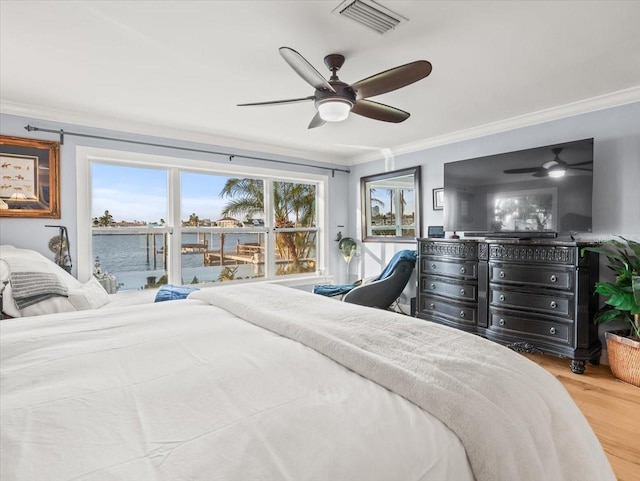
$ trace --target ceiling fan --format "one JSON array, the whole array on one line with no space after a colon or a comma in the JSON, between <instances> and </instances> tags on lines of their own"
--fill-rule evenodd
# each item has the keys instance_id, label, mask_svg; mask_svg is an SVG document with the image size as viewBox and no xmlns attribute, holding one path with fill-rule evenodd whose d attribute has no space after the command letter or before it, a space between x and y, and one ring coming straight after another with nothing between
<instances>
[{"instance_id":1,"label":"ceiling fan","mask_svg":"<svg viewBox=\"0 0 640 481\"><path fill-rule=\"evenodd\" d=\"M349 85L339 80L337 74L346 58L339 54L329 54L323 60L333 75L327 80L298 52L288 47L281 47L279 51L282 57L301 78L315 88L315 94L307 97L283 100L241 104L237 106L257 106L289 104L313 100L317 109L317 113L310 122L308 129L319 127L328 122L338 122L346 119L350 112L377 120L396 123L406 120L411 114L397 108L369 100L367 98L399 89L426 77L431 73L432 67L430 62L423 60L413 62L384 71Z\"/></svg>"},{"instance_id":2,"label":"ceiling fan","mask_svg":"<svg viewBox=\"0 0 640 481\"><path fill-rule=\"evenodd\" d=\"M540 167L509 169L503 171L504 173L509 174L532 173L534 177L563 177L568 169L588 171L592 171L592 169L580 167L584 165L592 165L594 161L586 161L570 164L559 158L559 154L562 152L562 148L559 147L551 149L554 155L554 159L544 162Z\"/></svg>"}]
</instances>

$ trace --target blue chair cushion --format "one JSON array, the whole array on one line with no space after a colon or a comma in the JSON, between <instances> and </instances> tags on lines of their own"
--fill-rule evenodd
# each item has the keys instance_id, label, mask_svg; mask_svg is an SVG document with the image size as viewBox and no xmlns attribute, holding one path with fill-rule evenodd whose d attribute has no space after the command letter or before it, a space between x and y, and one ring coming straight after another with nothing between
<instances>
[{"instance_id":1,"label":"blue chair cushion","mask_svg":"<svg viewBox=\"0 0 640 481\"><path fill-rule=\"evenodd\" d=\"M155 301L153 302L160 302L172 300L184 299L192 292L198 290L198 288L186 286L177 286L168 284L160 287L160 288L156 294Z\"/></svg>"}]
</instances>

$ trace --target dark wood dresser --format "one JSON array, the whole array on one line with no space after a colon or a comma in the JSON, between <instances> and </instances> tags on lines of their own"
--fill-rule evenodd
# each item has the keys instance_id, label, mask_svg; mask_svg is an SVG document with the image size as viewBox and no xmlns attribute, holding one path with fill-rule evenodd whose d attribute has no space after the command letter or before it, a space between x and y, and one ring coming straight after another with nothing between
<instances>
[{"instance_id":1,"label":"dark wood dresser","mask_svg":"<svg viewBox=\"0 0 640 481\"><path fill-rule=\"evenodd\" d=\"M598 364L601 348L597 328L592 321L597 306L597 297L593 293L594 285L598 278L598 255L590 252L580 257L580 250L588 244L550 240L525 241L513 239L481 240L418 239L418 254L417 317L475 333L522 352L541 352L570 358L572 372L584 373L586 361Z\"/></svg>"}]
</instances>

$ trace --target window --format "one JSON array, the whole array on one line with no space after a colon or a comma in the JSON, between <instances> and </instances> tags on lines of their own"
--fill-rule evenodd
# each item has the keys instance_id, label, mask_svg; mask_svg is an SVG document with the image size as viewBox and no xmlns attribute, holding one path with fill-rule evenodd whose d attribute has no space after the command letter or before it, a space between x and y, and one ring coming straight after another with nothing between
<instances>
[{"instance_id":1,"label":"window","mask_svg":"<svg viewBox=\"0 0 640 481\"><path fill-rule=\"evenodd\" d=\"M169 231L166 222L168 207L168 172L165 170L106 164L91 163L91 207L91 249L95 269L100 269L101 273L114 275L117 289L136 289L167 282L166 248Z\"/></svg>"},{"instance_id":2,"label":"window","mask_svg":"<svg viewBox=\"0 0 640 481\"><path fill-rule=\"evenodd\" d=\"M181 268L183 284L193 284L265 277L265 257L264 252L267 234L265 225L264 190L264 181L259 179L231 177L227 175L218 175L203 173L181 172Z\"/></svg>"},{"instance_id":3,"label":"window","mask_svg":"<svg viewBox=\"0 0 640 481\"><path fill-rule=\"evenodd\" d=\"M273 182L274 223L276 235L275 245L275 257L277 264L276 275L284 275L309 272L315 272L317 263L316 228L316 185L285 182Z\"/></svg>"},{"instance_id":4,"label":"window","mask_svg":"<svg viewBox=\"0 0 640 481\"><path fill-rule=\"evenodd\" d=\"M102 275L110 275L119 291L156 287L166 283L199 285L219 282L264 279L292 279L324 270L324 224L326 177L312 174L285 175L265 169L235 167L189 160L78 148L78 271L80 280L88 279L98 263Z\"/></svg>"}]
</instances>

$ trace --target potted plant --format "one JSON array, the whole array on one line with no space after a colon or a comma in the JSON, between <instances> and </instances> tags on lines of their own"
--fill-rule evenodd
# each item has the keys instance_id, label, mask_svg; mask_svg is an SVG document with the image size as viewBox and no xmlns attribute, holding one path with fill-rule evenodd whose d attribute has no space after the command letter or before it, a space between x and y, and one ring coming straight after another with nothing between
<instances>
[{"instance_id":1,"label":"potted plant","mask_svg":"<svg viewBox=\"0 0 640 481\"><path fill-rule=\"evenodd\" d=\"M634 385L640 387L640 243L620 237L619 240L611 240L592 247L587 247L582 250L596 252L607 257L609 265L616 275L614 282L596 282L595 287L595 292L606 297L605 306L597 312L594 318L594 322L602 324L618 320L626 321L630 329L628 336L606 331L605 336L610 367L613 373L617 378Z\"/></svg>"}]
</instances>

